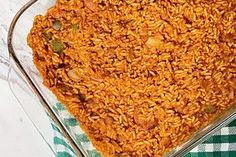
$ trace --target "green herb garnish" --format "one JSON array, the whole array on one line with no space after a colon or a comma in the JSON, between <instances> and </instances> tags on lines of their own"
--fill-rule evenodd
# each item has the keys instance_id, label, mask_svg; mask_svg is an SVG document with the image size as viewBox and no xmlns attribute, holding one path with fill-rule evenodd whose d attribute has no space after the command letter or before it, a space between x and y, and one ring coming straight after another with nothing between
<instances>
[{"instance_id":1,"label":"green herb garnish","mask_svg":"<svg viewBox=\"0 0 236 157\"><path fill-rule=\"evenodd\" d=\"M71 29L72 27L72 31L76 31L79 27L79 25L77 24L72 24Z\"/></svg>"},{"instance_id":2,"label":"green herb garnish","mask_svg":"<svg viewBox=\"0 0 236 157\"><path fill-rule=\"evenodd\" d=\"M63 41L62 43L59 39L55 39L51 41L51 46L53 50L53 51L58 53L62 51L64 48L64 46Z\"/></svg>"},{"instance_id":3,"label":"green herb garnish","mask_svg":"<svg viewBox=\"0 0 236 157\"><path fill-rule=\"evenodd\" d=\"M44 30L43 35L46 40L51 40L53 35L51 32L47 32L45 31Z\"/></svg>"}]
</instances>

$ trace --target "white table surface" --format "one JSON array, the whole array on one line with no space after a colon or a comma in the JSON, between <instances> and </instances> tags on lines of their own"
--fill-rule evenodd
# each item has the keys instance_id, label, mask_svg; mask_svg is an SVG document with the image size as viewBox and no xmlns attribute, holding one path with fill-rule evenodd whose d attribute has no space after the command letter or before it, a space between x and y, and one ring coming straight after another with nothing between
<instances>
[{"instance_id":1,"label":"white table surface","mask_svg":"<svg viewBox=\"0 0 236 157\"><path fill-rule=\"evenodd\" d=\"M53 154L45 142L39 134L28 117L27 116L18 102L12 93L8 85L7 81L3 79L2 75L6 75L6 72L0 64L0 105L1 109L0 110L0 156L9 157L50 157L54 156ZM1 55L7 56L6 40L8 28L12 19L15 14L20 8L23 5L28 1L26 0L0 0L0 7L1 5L0 14L0 51Z\"/></svg>"}]
</instances>

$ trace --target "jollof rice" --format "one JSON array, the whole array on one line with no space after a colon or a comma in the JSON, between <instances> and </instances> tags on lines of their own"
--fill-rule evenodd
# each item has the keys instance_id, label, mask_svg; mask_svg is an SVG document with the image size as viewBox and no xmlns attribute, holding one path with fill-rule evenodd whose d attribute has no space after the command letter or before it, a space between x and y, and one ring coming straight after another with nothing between
<instances>
[{"instance_id":1,"label":"jollof rice","mask_svg":"<svg viewBox=\"0 0 236 157\"><path fill-rule=\"evenodd\" d=\"M95 147L105 156L116 156L149 157L161 156L187 139L198 130L211 122L218 114L223 112L235 101L236 95L236 0L231 0L57 0L56 5L48 10L45 16L39 15L35 17L34 23L27 40L29 45L33 50L34 63L42 75L44 83L58 98L78 120Z\"/></svg>"}]
</instances>

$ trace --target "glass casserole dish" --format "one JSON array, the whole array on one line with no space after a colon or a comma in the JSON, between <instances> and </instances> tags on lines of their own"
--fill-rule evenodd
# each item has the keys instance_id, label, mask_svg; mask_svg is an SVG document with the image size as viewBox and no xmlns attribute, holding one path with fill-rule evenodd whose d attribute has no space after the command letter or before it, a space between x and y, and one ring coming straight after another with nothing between
<instances>
[{"instance_id":1,"label":"glass casserole dish","mask_svg":"<svg viewBox=\"0 0 236 157\"><path fill-rule=\"evenodd\" d=\"M79 156L100 156L100 155L88 140L81 129L78 124L72 116L67 112L64 109L60 104L55 97L47 88L43 86L39 73L35 67L32 60L32 53L31 49L27 46L26 38L32 25L33 17L39 14L44 14L48 8L54 5L55 1L41 0L32 0L23 7L18 13L15 17L10 28L8 38L8 47L10 55L10 61L11 67L8 79L13 91L19 98L23 102L27 101L31 98L38 102L41 102L36 104L41 104L47 113L58 126L64 136L73 149L72 153L73 152ZM232 104L232 107L224 113L213 122L206 127L202 129L197 132L187 141L177 147L167 154L165 156L182 156L196 146L202 142L211 135L217 130L226 125L230 122L235 119L236 115L236 106ZM19 84L23 84L23 89L28 89L30 88L33 93L31 93L30 97L26 99L22 99L23 96L21 92L17 91L16 84L14 79L11 79L18 75L18 79L23 81ZM41 126L37 126L37 121L41 121L34 118L32 118L36 126L41 134L43 135ZM28 112L29 104L25 103L21 103L24 109ZM34 116L29 113L29 117Z\"/></svg>"}]
</instances>

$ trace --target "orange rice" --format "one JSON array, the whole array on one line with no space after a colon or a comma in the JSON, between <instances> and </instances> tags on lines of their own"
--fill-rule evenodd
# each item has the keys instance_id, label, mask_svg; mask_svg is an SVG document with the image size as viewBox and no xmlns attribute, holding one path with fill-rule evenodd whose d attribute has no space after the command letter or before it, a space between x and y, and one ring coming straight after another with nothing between
<instances>
[{"instance_id":1,"label":"orange rice","mask_svg":"<svg viewBox=\"0 0 236 157\"><path fill-rule=\"evenodd\" d=\"M44 83L57 97L77 119L93 144L104 156L156 157L161 156L193 135L196 131L210 123L219 114L226 110L236 99L236 0L230 0L89 0L57 0L56 5L49 9L44 16L40 15L36 16L31 31L28 36L28 43L33 51L34 62L41 74Z\"/></svg>"}]
</instances>

